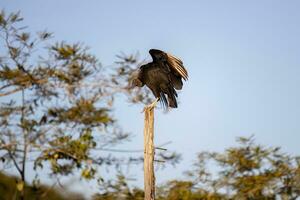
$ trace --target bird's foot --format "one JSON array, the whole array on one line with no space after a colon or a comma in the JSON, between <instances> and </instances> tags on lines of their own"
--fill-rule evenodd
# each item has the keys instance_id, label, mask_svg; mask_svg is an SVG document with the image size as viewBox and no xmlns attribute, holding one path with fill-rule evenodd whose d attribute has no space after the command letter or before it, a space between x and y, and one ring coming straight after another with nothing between
<instances>
[{"instance_id":1,"label":"bird's foot","mask_svg":"<svg viewBox=\"0 0 300 200\"><path fill-rule=\"evenodd\" d=\"M156 105L159 100L159 98L156 98L151 104L146 107L151 108L157 107L156 106Z\"/></svg>"},{"instance_id":2,"label":"bird's foot","mask_svg":"<svg viewBox=\"0 0 300 200\"><path fill-rule=\"evenodd\" d=\"M143 112L147 109L151 109L150 110L154 108L155 106L156 108L156 105L159 100L159 98L156 98L152 103L144 107Z\"/></svg>"}]
</instances>

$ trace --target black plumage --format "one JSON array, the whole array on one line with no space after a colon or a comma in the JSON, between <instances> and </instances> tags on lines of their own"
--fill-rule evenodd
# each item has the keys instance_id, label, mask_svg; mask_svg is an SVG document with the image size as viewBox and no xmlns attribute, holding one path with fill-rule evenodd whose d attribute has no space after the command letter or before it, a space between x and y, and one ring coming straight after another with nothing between
<instances>
[{"instance_id":1,"label":"black plumage","mask_svg":"<svg viewBox=\"0 0 300 200\"><path fill-rule=\"evenodd\" d=\"M150 49L149 52L153 60L153 61L140 67L136 77L133 80L133 86L143 87L145 85L151 90L155 97L159 99L164 107L167 108L168 106L173 108L177 108L177 94L176 90L181 90L183 85L182 79L187 80L188 78L188 74L186 70L183 65L183 62L179 59L172 55L157 49Z\"/></svg>"}]
</instances>

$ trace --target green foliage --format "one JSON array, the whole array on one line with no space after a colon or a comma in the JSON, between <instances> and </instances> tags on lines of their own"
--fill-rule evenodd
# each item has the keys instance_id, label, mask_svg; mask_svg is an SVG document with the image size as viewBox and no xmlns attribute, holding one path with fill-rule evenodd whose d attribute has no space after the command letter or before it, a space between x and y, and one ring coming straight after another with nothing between
<instances>
[{"instance_id":1,"label":"green foliage","mask_svg":"<svg viewBox=\"0 0 300 200\"><path fill-rule=\"evenodd\" d=\"M270 148L255 144L253 138L239 138L238 141L241 146L229 148L223 153L215 153L203 152L198 155L198 161L195 165L195 170L187 172L191 177L195 178L196 185L206 188L219 194L226 194L227 199L282 199L295 199L300 196L300 164L297 158L285 154L280 152L280 148ZM213 164L219 167L216 173L211 172L207 166ZM227 193L221 192L223 191L227 191Z\"/></svg>"},{"instance_id":2,"label":"green foliage","mask_svg":"<svg viewBox=\"0 0 300 200\"><path fill-rule=\"evenodd\" d=\"M69 192L65 192L65 194L64 194L60 191L57 190L52 187L42 185L36 186L29 186L27 185L25 189L25 193L26 199L35 200L73 200L78 199L76 200L85 199L79 194L73 194ZM20 197L17 187L21 183L22 183L18 178L14 177L10 177L0 173L0 200L4 200L19 199Z\"/></svg>"},{"instance_id":3,"label":"green foliage","mask_svg":"<svg viewBox=\"0 0 300 200\"><path fill-rule=\"evenodd\" d=\"M193 168L187 172L188 180L173 180L156 188L156 199L161 200L273 200L278 199L287 200L297 200L300 196L300 163L298 157L292 157L284 153L280 152L280 148L266 147L255 143L253 138L238 138L239 146L228 148L223 153L209 152L201 152L198 156L198 161L195 162ZM129 188L128 181L123 176L119 176L118 181L109 183L106 187L102 188L103 192L94 196L94 200L106 199L109 200L119 200L126 199L136 200L143 199L143 191L136 188Z\"/></svg>"},{"instance_id":4,"label":"green foliage","mask_svg":"<svg viewBox=\"0 0 300 200\"><path fill-rule=\"evenodd\" d=\"M64 123L68 122L78 124L82 124L90 127L95 126L100 126L102 125L107 126L115 121L108 115L109 109L105 108L99 108L95 107L95 103L93 100L81 98L77 101L76 101L74 106L69 108L58 108L54 107L49 109L48 112L49 119L53 122L58 123Z\"/></svg>"},{"instance_id":5,"label":"green foliage","mask_svg":"<svg viewBox=\"0 0 300 200\"><path fill-rule=\"evenodd\" d=\"M84 170L83 177L92 178L95 174L94 167L83 165L83 163L89 161L89 165L93 165L91 151L97 144L94 136L96 132L95 127L105 127L113 129L116 125L107 106L107 98L97 92L101 86L89 88L89 94L86 87L81 85L96 81L95 77L100 65L96 58L88 52L87 48L78 44L67 44L63 42L50 46L44 42L53 34L46 32L41 32L34 36L24 31L24 27L19 27L17 22L22 21L18 13L7 15L2 10L1 15L0 32L3 46L8 50L0 59L0 96L6 96L1 105L1 125L0 146L3 159L7 165L13 162L21 177L25 177L25 165L30 152L41 152L39 156L35 153L35 170L38 166L42 167L44 162L50 162L53 174L68 174L77 169ZM36 55L42 44L46 45L47 50L40 55ZM112 134L108 137L117 140L116 136ZM112 140L105 140L109 143Z\"/></svg>"},{"instance_id":6,"label":"green foliage","mask_svg":"<svg viewBox=\"0 0 300 200\"><path fill-rule=\"evenodd\" d=\"M92 55L87 47L80 43L52 42L52 33L45 31L34 34L26 32L27 28L21 25L22 19L19 13L14 13L7 15L4 11L0 11L0 43L1 47L0 66L0 150L1 168L10 170L13 166L19 174L21 182L15 186L21 199L26 198L26 166L30 159L34 162L33 170L38 171L46 164L50 165L49 174L55 177L76 173L85 179L102 179L99 168L103 165L113 165L119 168L120 164L143 161L139 157L126 159L104 154L100 151L107 147L112 147L128 139L129 134L122 131L113 115L114 97L119 94L123 94L134 103L141 102L149 102L149 92L140 90L131 90L130 83L132 73L139 63L133 56L125 57L120 57L121 61L117 63L112 69L104 69L94 55ZM177 160L176 154L157 155L169 160Z\"/></svg>"},{"instance_id":7,"label":"green foliage","mask_svg":"<svg viewBox=\"0 0 300 200\"><path fill-rule=\"evenodd\" d=\"M93 200L117 200L115 199L124 200L133 200L144 199L144 193L141 189L135 188L131 189L128 184L128 180L122 175L118 175L116 181L109 181L107 182L102 184L102 189L103 193L94 195Z\"/></svg>"},{"instance_id":8,"label":"green foliage","mask_svg":"<svg viewBox=\"0 0 300 200\"><path fill-rule=\"evenodd\" d=\"M210 200L221 200L225 199L225 196L217 193L207 191L207 190L199 188L196 187L195 183L194 183L190 181L186 181L172 180L174 181L169 181L165 186L161 186L161 187L157 189L157 192L158 200Z\"/></svg>"},{"instance_id":9,"label":"green foliage","mask_svg":"<svg viewBox=\"0 0 300 200\"><path fill-rule=\"evenodd\" d=\"M85 162L85 168L82 169L82 174L83 178L91 179L95 174L95 169L89 166L92 164L92 158L88 157L90 149L95 147L96 143L93 138L92 133L88 128L81 134L79 138L75 139L72 139L72 136L68 136L64 135L60 136L55 136L55 139L49 142L49 148L46 148L42 151L40 156L35 160L35 169L38 167L43 167L43 161L50 161L51 165L52 172L55 174L60 174L67 175L71 173L77 167L81 168Z\"/></svg>"}]
</instances>

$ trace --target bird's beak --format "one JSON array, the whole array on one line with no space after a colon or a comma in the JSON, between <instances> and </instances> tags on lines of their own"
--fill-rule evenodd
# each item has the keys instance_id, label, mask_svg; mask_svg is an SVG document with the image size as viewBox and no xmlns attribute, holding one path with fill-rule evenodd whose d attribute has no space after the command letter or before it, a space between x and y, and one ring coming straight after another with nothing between
<instances>
[{"instance_id":1,"label":"bird's beak","mask_svg":"<svg viewBox=\"0 0 300 200\"><path fill-rule=\"evenodd\" d=\"M129 91L130 90L136 87L136 85L135 85L131 82L128 86Z\"/></svg>"},{"instance_id":2,"label":"bird's beak","mask_svg":"<svg viewBox=\"0 0 300 200\"><path fill-rule=\"evenodd\" d=\"M143 83L138 79L133 79L131 83L131 86L132 88L137 87L142 87L143 85Z\"/></svg>"}]
</instances>

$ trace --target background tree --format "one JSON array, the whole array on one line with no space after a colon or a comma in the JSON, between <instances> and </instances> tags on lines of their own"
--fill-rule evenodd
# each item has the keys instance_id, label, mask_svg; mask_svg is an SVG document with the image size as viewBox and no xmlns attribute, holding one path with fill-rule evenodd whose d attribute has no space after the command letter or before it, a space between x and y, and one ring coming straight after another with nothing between
<instances>
[{"instance_id":1,"label":"background tree","mask_svg":"<svg viewBox=\"0 0 300 200\"><path fill-rule=\"evenodd\" d=\"M149 102L147 91L133 90L129 87L131 74L138 63L134 56L119 57L120 60L113 69L106 69L100 65L99 61L89 52L88 48L81 44L69 44L65 42L59 42L52 45L51 33L45 31L34 34L27 32L25 27L19 25L22 20L19 13L6 14L3 10L0 14L0 26L1 48L0 65L0 156L4 170L14 167L21 177L16 187L20 192L20 197L24 200L27 168L33 166L34 170L42 169L46 163L50 165L50 173L55 177L81 171L81 176L86 179L102 178L99 168L103 164L118 166L123 163L139 162L141 158L118 159L117 157L105 154L101 151L119 144L128 139L129 134L122 131L112 114L114 96L119 93L126 94L132 102ZM164 159L170 158L174 160L174 154L165 155ZM34 163L28 166L29 161Z\"/></svg>"},{"instance_id":2,"label":"background tree","mask_svg":"<svg viewBox=\"0 0 300 200\"><path fill-rule=\"evenodd\" d=\"M300 194L300 165L299 158L290 156L280 151L279 147L268 147L261 145L255 143L254 138L238 138L238 142L239 146L227 148L223 153L209 152L199 152L198 159L187 173L188 176L186 180L174 180L162 185L156 189L157 195L157 199L162 200L250 200L273 200L277 199L288 200L295 200L299 198ZM124 177L120 177L118 182L111 182L103 193L94 196L94 200L107 199L111 200L128 199L135 200L142 199L143 191L136 188L129 188Z\"/></svg>"},{"instance_id":3,"label":"background tree","mask_svg":"<svg viewBox=\"0 0 300 200\"><path fill-rule=\"evenodd\" d=\"M64 190L59 190L56 188L52 186L51 187L41 184L37 187L36 185L26 185L26 199L35 200L83 200L84 198L82 194L76 193L72 193ZM17 189L17 185L18 179L17 177L10 176L0 173L0 200L11 200L18 199L18 195L19 193Z\"/></svg>"},{"instance_id":4,"label":"background tree","mask_svg":"<svg viewBox=\"0 0 300 200\"><path fill-rule=\"evenodd\" d=\"M224 153L208 152L203 152L198 155L198 160L194 166L194 170L189 171L188 174L194 178L194 183L195 187L199 187L219 195L226 195L227 199L255 200L264 199L297 199L300 195L300 162L299 157L294 157L281 152L279 147L272 148L256 144L251 136L250 138L238 138L239 146L226 149ZM216 171L210 170L211 166L217 166Z\"/></svg>"}]
</instances>

